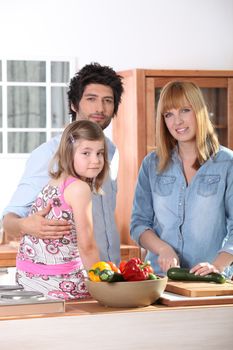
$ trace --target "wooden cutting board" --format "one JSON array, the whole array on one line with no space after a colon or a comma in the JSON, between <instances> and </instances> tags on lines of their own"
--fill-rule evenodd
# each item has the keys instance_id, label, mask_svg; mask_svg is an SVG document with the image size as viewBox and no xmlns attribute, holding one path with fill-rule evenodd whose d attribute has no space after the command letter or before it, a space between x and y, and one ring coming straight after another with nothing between
<instances>
[{"instance_id":1,"label":"wooden cutting board","mask_svg":"<svg viewBox=\"0 0 233 350\"><path fill-rule=\"evenodd\" d=\"M233 295L233 281L232 281L228 283L221 284L202 282L177 281L173 281L169 280L167 284L165 291L189 297L197 297L214 296Z\"/></svg>"}]
</instances>

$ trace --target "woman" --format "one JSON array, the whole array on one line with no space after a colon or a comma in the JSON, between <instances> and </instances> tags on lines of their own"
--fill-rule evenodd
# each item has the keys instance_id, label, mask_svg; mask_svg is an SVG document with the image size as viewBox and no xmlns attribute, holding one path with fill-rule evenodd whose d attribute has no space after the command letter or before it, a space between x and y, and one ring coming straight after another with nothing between
<instances>
[{"instance_id":1,"label":"woman","mask_svg":"<svg viewBox=\"0 0 233 350\"><path fill-rule=\"evenodd\" d=\"M170 82L162 89L158 105L156 124L156 151L149 154L144 159L140 169L133 206L131 222L131 235L134 240L148 251L147 257L157 273L165 274L170 267L180 266L190 268L191 272L200 275L205 275L211 272L218 272L225 273L228 277L232 276L233 248L233 152L225 147L220 146L209 117L207 109L201 91L193 82Z\"/></svg>"}]
</instances>

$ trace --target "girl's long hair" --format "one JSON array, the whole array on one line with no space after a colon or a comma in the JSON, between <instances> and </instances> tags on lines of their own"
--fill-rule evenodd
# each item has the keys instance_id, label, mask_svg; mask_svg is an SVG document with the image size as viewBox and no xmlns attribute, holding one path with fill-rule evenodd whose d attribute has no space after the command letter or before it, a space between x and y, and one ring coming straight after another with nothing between
<instances>
[{"instance_id":1,"label":"girl's long hair","mask_svg":"<svg viewBox=\"0 0 233 350\"><path fill-rule=\"evenodd\" d=\"M99 125L93 122L86 120L78 120L80 121L75 121L68 125L63 132L59 146L59 147L50 164L49 173L52 178L57 179L64 173L66 176L70 176L80 178L76 172L74 166L74 155L77 145L77 141L83 140L96 141L104 141L104 165L102 170L95 179L93 184L92 180L86 181L91 185L93 185L95 190L98 192L108 172L109 168L108 160L107 147L103 131Z\"/></svg>"},{"instance_id":2,"label":"girl's long hair","mask_svg":"<svg viewBox=\"0 0 233 350\"><path fill-rule=\"evenodd\" d=\"M216 154L219 149L219 142L213 126L210 120L208 112L201 90L193 82L181 81L183 82L173 81L166 84L161 91L161 92L158 104L156 120L156 153L159 159L158 170L160 172L164 171L169 164L172 151L178 142L176 141L167 129L164 119L164 113L169 110L182 108L188 104L191 106L196 116L197 127L196 138L197 160L199 166L212 156Z\"/></svg>"}]
</instances>

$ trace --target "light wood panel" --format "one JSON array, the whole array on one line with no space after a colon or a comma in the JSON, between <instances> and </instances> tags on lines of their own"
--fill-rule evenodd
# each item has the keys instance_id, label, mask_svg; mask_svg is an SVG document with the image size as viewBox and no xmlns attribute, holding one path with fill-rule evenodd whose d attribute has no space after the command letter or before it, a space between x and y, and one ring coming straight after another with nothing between
<instances>
[{"instance_id":1,"label":"light wood panel","mask_svg":"<svg viewBox=\"0 0 233 350\"><path fill-rule=\"evenodd\" d=\"M108 313L108 308L102 307L104 310L102 314L89 314L85 311L64 317L51 317L31 319L15 320L1 320L1 349L19 349L28 350L33 348L35 350L49 350L55 348L59 350L74 348L89 350L101 349L104 350L117 350L121 349L134 350L144 349L148 350L161 349L165 350L168 349L177 350L184 349L195 350L199 349L212 350L217 350L221 349L228 350L232 349L233 336L232 331L233 306L224 306L196 308L172 308L167 307L159 308L154 308L154 311L146 312L134 310L111 312Z\"/></svg>"}]
</instances>

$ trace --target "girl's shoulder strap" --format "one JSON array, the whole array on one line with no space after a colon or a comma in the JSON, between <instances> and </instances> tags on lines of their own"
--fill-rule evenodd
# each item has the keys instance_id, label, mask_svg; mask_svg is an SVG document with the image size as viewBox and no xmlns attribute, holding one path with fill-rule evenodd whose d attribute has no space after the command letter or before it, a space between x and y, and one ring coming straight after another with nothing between
<instances>
[{"instance_id":1,"label":"girl's shoulder strap","mask_svg":"<svg viewBox=\"0 0 233 350\"><path fill-rule=\"evenodd\" d=\"M69 177L65 179L63 183L61 184L60 189L62 193L63 193L66 187L67 187L72 183L78 180L77 179L77 178L70 176Z\"/></svg>"}]
</instances>

